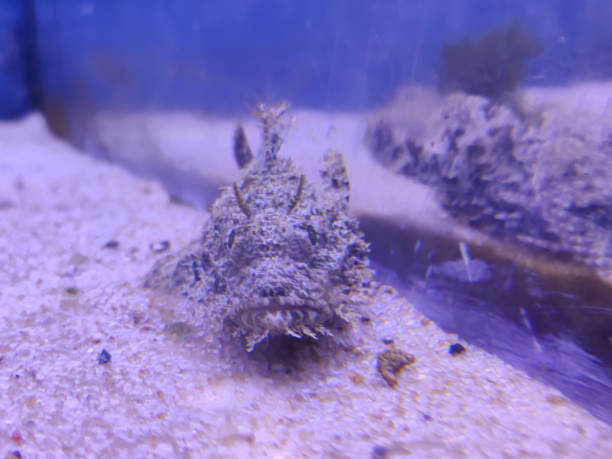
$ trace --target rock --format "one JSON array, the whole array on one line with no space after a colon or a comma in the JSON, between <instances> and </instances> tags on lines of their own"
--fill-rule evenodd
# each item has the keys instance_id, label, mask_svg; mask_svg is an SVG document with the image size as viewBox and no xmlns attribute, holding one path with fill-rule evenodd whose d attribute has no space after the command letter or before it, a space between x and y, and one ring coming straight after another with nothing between
<instances>
[{"instance_id":1,"label":"rock","mask_svg":"<svg viewBox=\"0 0 612 459\"><path fill-rule=\"evenodd\" d=\"M368 139L373 155L383 164L399 173L431 186L438 192L444 208L459 222L504 242L509 242L552 257L556 260L574 262L594 268L604 275L612 272L612 246L608 242L612 235L612 131L602 120L592 116L576 117L541 113L539 119L522 117L505 104L493 103L484 97L455 93L445 98L440 106L432 112L424 134L416 135L395 122L389 122L382 116L371 124Z\"/></svg>"}]
</instances>

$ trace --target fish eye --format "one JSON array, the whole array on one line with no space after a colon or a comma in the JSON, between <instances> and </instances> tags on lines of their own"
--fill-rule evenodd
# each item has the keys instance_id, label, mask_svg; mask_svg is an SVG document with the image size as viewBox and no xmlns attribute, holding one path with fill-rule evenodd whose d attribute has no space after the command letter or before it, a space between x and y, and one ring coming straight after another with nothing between
<instances>
[{"instance_id":1,"label":"fish eye","mask_svg":"<svg viewBox=\"0 0 612 459\"><path fill-rule=\"evenodd\" d=\"M308 225L306 228L308 235L308 237L310 241L313 246L316 245L318 238L318 236L316 230L311 226L313 225Z\"/></svg>"},{"instance_id":2,"label":"fish eye","mask_svg":"<svg viewBox=\"0 0 612 459\"><path fill-rule=\"evenodd\" d=\"M234 243L235 239L235 233L233 229L229 232L227 244L228 249L231 249Z\"/></svg>"}]
</instances>

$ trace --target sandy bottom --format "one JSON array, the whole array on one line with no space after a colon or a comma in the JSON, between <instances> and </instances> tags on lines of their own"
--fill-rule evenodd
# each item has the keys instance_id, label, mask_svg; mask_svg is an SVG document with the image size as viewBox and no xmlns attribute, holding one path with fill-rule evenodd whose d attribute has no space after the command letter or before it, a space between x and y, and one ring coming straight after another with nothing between
<instances>
[{"instance_id":1,"label":"sandy bottom","mask_svg":"<svg viewBox=\"0 0 612 459\"><path fill-rule=\"evenodd\" d=\"M283 365L268 365L252 358L222 337L199 333L197 327L165 327L174 321L189 319L180 302L157 296L142 287L142 278L158 256L159 241L168 240L171 250L181 247L197 234L206 214L173 203L159 184L134 177L118 167L94 161L49 135L40 116L34 115L20 122L0 125L0 407L0 456L18 450L23 457L394 457L609 457L612 453L612 428L577 407L555 390L537 382L493 356L464 343L468 352L452 357L447 350L457 337L445 334L390 288L381 287L368 310L371 321L356 329L361 345L349 351L322 346L288 373ZM395 388L389 388L375 367L378 353L393 346L415 355L417 363L404 369ZM360 163L351 162L352 172Z\"/></svg>"}]
</instances>

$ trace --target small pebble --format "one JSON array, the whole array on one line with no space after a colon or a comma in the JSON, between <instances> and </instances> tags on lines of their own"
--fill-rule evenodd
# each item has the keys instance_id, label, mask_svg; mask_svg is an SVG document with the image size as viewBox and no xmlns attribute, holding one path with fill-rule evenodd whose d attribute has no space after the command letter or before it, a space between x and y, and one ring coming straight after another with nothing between
<instances>
[{"instance_id":1,"label":"small pebble","mask_svg":"<svg viewBox=\"0 0 612 459\"><path fill-rule=\"evenodd\" d=\"M65 287L65 292L70 295L76 295L80 292L79 291L77 287L67 287L66 289Z\"/></svg>"},{"instance_id":2,"label":"small pebble","mask_svg":"<svg viewBox=\"0 0 612 459\"><path fill-rule=\"evenodd\" d=\"M105 248L114 249L119 247L119 242L115 240L111 240L107 242L106 243L104 246Z\"/></svg>"},{"instance_id":3,"label":"small pebble","mask_svg":"<svg viewBox=\"0 0 612 459\"><path fill-rule=\"evenodd\" d=\"M98 357L98 364L104 364L109 363L112 357L110 353L104 349L100 352L100 353Z\"/></svg>"},{"instance_id":4,"label":"small pebble","mask_svg":"<svg viewBox=\"0 0 612 459\"><path fill-rule=\"evenodd\" d=\"M170 242L166 240L162 240L162 241L155 242L150 244L150 249L154 252L159 253L167 250L170 246Z\"/></svg>"},{"instance_id":5,"label":"small pebble","mask_svg":"<svg viewBox=\"0 0 612 459\"><path fill-rule=\"evenodd\" d=\"M381 445L375 445L372 450L371 457L371 459L384 459L388 457L388 449Z\"/></svg>"},{"instance_id":6,"label":"small pebble","mask_svg":"<svg viewBox=\"0 0 612 459\"><path fill-rule=\"evenodd\" d=\"M456 356L466 352L466 348L460 343L454 343L449 346L449 354Z\"/></svg>"},{"instance_id":7,"label":"small pebble","mask_svg":"<svg viewBox=\"0 0 612 459\"><path fill-rule=\"evenodd\" d=\"M361 374L357 372L353 371L349 371L348 375L353 384L359 385L363 385L365 382L365 377Z\"/></svg>"},{"instance_id":8,"label":"small pebble","mask_svg":"<svg viewBox=\"0 0 612 459\"><path fill-rule=\"evenodd\" d=\"M394 338L390 337L384 337L383 339L382 337L382 342L385 344L389 345L394 343Z\"/></svg>"}]
</instances>

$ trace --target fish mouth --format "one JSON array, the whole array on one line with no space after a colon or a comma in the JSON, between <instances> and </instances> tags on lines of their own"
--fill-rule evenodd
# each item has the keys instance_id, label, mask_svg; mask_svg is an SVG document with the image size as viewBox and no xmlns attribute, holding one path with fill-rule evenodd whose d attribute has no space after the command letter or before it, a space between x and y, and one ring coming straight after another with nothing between
<instances>
[{"instance_id":1,"label":"fish mouth","mask_svg":"<svg viewBox=\"0 0 612 459\"><path fill-rule=\"evenodd\" d=\"M285 301L288 299L283 297L281 301L261 301L245 304L232 312L228 317L235 329L239 329L243 334L276 335L287 335L301 338L307 336L315 338L319 335L330 334L329 329L336 318L336 314L331 306L323 302L313 303L305 301Z\"/></svg>"}]
</instances>

